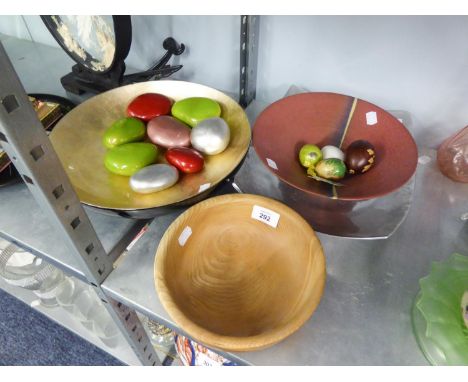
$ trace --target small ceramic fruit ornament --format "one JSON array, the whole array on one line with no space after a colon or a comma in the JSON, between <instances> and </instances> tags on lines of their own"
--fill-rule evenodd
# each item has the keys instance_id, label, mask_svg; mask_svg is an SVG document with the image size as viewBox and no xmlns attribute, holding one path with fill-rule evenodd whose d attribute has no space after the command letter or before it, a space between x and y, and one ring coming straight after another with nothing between
<instances>
[{"instance_id":1,"label":"small ceramic fruit ornament","mask_svg":"<svg viewBox=\"0 0 468 382\"><path fill-rule=\"evenodd\" d=\"M202 155L194 149L182 147L175 147L167 150L165 156L167 161L181 171L185 173L195 173L199 172L203 169L204 165L204 159Z\"/></svg>"},{"instance_id":2,"label":"small ceramic fruit ornament","mask_svg":"<svg viewBox=\"0 0 468 382\"><path fill-rule=\"evenodd\" d=\"M155 93L146 93L140 95L131 101L127 108L127 114L132 117L138 118L146 122L158 116L163 115L169 114L171 110L172 102L169 98L161 94Z\"/></svg>"},{"instance_id":3,"label":"small ceramic fruit ornament","mask_svg":"<svg viewBox=\"0 0 468 382\"><path fill-rule=\"evenodd\" d=\"M173 116L192 127L196 126L200 122L205 119L216 117L220 117L221 113L221 107L217 102L211 99L203 97L192 97L183 99L174 103L171 110Z\"/></svg>"},{"instance_id":4,"label":"small ceramic fruit ornament","mask_svg":"<svg viewBox=\"0 0 468 382\"><path fill-rule=\"evenodd\" d=\"M173 166L166 164L155 164L143 168L131 176L130 181L130 186L133 191L146 194L164 190L174 185L178 180L179 175L177 169Z\"/></svg>"},{"instance_id":5,"label":"small ceramic fruit ornament","mask_svg":"<svg viewBox=\"0 0 468 382\"><path fill-rule=\"evenodd\" d=\"M370 142L363 140L357 140L352 143L347 147L346 152L346 157L345 161L349 174L361 174L367 172L375 163L376 154L374 146Z\"/></svg>"},{"instance_id":6,"label":"small ceramic fruit ornament","mask_svg":"<svg viewBox=\"0 0 468 382\"><path fill-rule=\"evenodd\" d=\"M338 180L343 178L346 173L346 167L342 160L334 158L329 158L331 159L326 159L319 162L315 167L315 171L318 176L325 179L334 180Z\"/></svg>"},{"instance_id":7,"label":"small ceramic fruit ornament","mask_svg":"<svg viewBox=\"0 0 468 382\"><path fill-rule=\"evenodd\" d=\"M322 152L318 146L311 144L307 144L303 146L302 147L299 152L299 160L302 166L308 168L317 164L323 157Z\"/></svg>"},{"instance_id":8,"label":"small ceramic fruit ornament","mask_svg":"<svg viewBox=\"0 0 468 382\"><path fill-rule=\"evenodd\" d=\"M215 155L224 151L229 144L230 136L230 129L226 122L220 117L211 118L205 119L198 123L191 131L190 140L193 147L202 153L209 155Z\"/></svg>"},{"instance_id":9,"label":"small ceramic fruit ornament","mask_svg":"<svg viewBox=\"0 0 468 382\"><path fill-rule=\"evenodd\" d=\"M331 158L339 159L344 162L345 155L342 150L335 146L329 145L325 146L321 149L323 155L323 159L333 159Z\"/></svg>"}]
</instances>

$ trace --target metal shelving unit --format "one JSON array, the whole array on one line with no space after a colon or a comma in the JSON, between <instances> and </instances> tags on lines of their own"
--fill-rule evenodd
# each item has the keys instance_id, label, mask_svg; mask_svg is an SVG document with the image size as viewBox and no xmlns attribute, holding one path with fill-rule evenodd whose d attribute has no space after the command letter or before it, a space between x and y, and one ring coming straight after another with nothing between
<instances>
[{"instance_id":1,"label":"metal shelving unit","mask_svg":"<svg viewBox=\"0 0 468 382\"><path fill-rule=\"evenodd\" d=\"M240 364L269 365L387 365L427 365L412 333L410 312L413 300L419 288L418 280L428 273L431 261L444 259L453 252L468 249L468 225L462 217L466 210L467 185L456 184L437 171L434 150L420 148L420 155L424 158L418 166L414 181L413 201L400 210L399 220L385 240L357 240L319 234L327 259L327 282L325 293L317 311L299 331L273 347L258 352L230 353L215 349L219 353ZM0 235L41 256L69 274L76 276L94 286L97 293L107 304L109 310L141 364L153 364L157 355L150 351L150 344L136 313L141 313L184 334L172 320L161 305L154 286L153 269L156 248L167 227L182 211L156 218L151 223L147 231L124 256L119 256L144 222L102 215L83 209L57 160L51 160L54 169L48 173L37 169L41 157L51 155L46 140L33 140L28 126L37 122L31 112L22 113L21 121L23 140L15 142L14 132L9 127L11 114L18 108L27 108L23 91L14 80L16 76L12 70L5 72L4 67L8 65L4 51L0 51L1 78L13 78L12 82L0 85L0 100L14 93L15 98L0 105L0 131L10 143L7 153L18 158L20 172L35 184L17 184L0 190L0 200L6 208L0 217ZM258 21L256 28L241 27L241 41L249 55L241 59L241 73L251 73L256 63L254 46L258 41ZM252 125L266 104L254 99L245 110ZM256 92L247 79L241 77L241 85L248 103ZM77 216L87 232L73 238ZM63 188L67 203L52 196L59 185ZM376 226L389 211L375 209ZM238 192L236 188L226 184L217 193ZM243 183L241 170L234 178L235 183ZM95 261L87 261L89 248ZM30 191L39 202L41 209L31 196Z\"/></svg>"},{"instance_id":2,"label":"metal shelving unit","mask_svg":"<svg viewBox=\"0 0 468 382\"><path fill-rule=\"evenodd\" d=\"M129 230L118 233L116 249L106 250L88 216L81 204L49 140L3 47L0 45L0 76L3 80L0 84L0 140L5 151L12 160L19 173L50 224L54 233L58 235L58 241L50 242L54 246L63 246L66 250L66 256L62 257L63 251L49 253L49 259L54 258L54 254L60 253L60 258L55 260L55 264L61 266L67 264L64 260L72 258L75 263L62 267L66 271L72 269L79 270L76 274L92 285L116 324L142 364L151 365L161 364L139 319L134 311L105 295L100 286L104 280L112 271L114 262L132 238L128 238ZM12 200L7 200L7 204L11 204ZM15 233L15 226L11 229ZM26 245L30 248L35 246Z\"/></svg>"},{"instance_id":3,"label":"metal shelving unit","mask_svg":"<svg viewBox=\"0 0 468 382\"><path fill-rule=\"evenodd\" d=\"M0 199L9 202L2 204L2 213L0 217L0 236L41 257L71 275L86 282L86 278L77 261L62 241L60 236L49 222L45 214L31 196L30 192L23 182L0 189ZM96 231L106 253L112 253L114 257L123 252L127 245L139 231L146 222L109 216L86 210L87 215Z\"/></svg>"}]
</instances>

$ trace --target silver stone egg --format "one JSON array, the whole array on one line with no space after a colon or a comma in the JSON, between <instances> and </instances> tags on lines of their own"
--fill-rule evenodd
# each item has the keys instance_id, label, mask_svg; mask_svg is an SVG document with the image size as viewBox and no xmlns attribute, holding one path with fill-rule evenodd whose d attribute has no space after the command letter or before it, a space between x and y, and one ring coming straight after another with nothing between
<instances>
[{"instance_id":1,"label":"silver stone egg","mask_svg":"<svg viewBox=\"0 0 468 382\"><path fill-rule=\"evenodd\" d=\"M155 164L146 167L140 170L131 176L129 182L133 191L146 194L164 190L174 185L178 180L179 175L177 169L173 166L166 164Z\"/></svg>"},{"instance_id":2,"label":"silver stone egg","mask_svg":"<svg viewBox=\"0 0 468 382\"><path fill-rule=\"evenodd\" d=\"M192 128L191 135L191 143L194 148L203 153L209 155L213 155L218 154L225 150L229 143L230 137L230 129L226 122L221 117L215 117L213 118L205 119Z\"/></svg>"}]
</instances>

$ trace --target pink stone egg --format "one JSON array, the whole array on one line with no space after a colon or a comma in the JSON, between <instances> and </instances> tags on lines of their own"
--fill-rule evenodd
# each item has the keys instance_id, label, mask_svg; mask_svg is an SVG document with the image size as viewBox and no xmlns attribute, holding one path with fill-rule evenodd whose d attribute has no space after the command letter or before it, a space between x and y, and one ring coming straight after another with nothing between
<instances>
[{"instance_id":1,"label":"pink stone egg","mask_svg":"<svg viewBox=\"0 0 468 382\"><path fill-rule=\"evenodd\" d=\"M177 147L190 147L190 137L191 131L188 126L176 119L170 116L159 116L149 121L147 127L147 134L150 140L155 144L166 148Z\"/></svg>"}]
</instances>

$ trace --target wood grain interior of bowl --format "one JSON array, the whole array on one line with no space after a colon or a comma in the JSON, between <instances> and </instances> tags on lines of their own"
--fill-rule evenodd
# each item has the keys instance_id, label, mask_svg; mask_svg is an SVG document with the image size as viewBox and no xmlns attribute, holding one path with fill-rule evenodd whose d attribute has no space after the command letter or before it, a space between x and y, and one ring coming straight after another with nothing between
<instances>
[{"instance_id":1,"label":"wood grain interior of bowl","mask_svg":"<svg viewBox=\"0 0 468 382\"><path fill-rule=\"evenodd\" d=\"M182 329L196 340L208 346L230 351L251 351L268 347L282 340L300 328L312 315L321 300L325 282L325 260L321 245L313 230L303 218L284 204L261 196L243 194L220 196L206 200L192 207L174 221L163 237L157 250L155 264L155 279L158 295L167 312ZM251 217L254 205L274 211L280 215L277 226L273 227Z\"/></svg>"}]
</instances>

